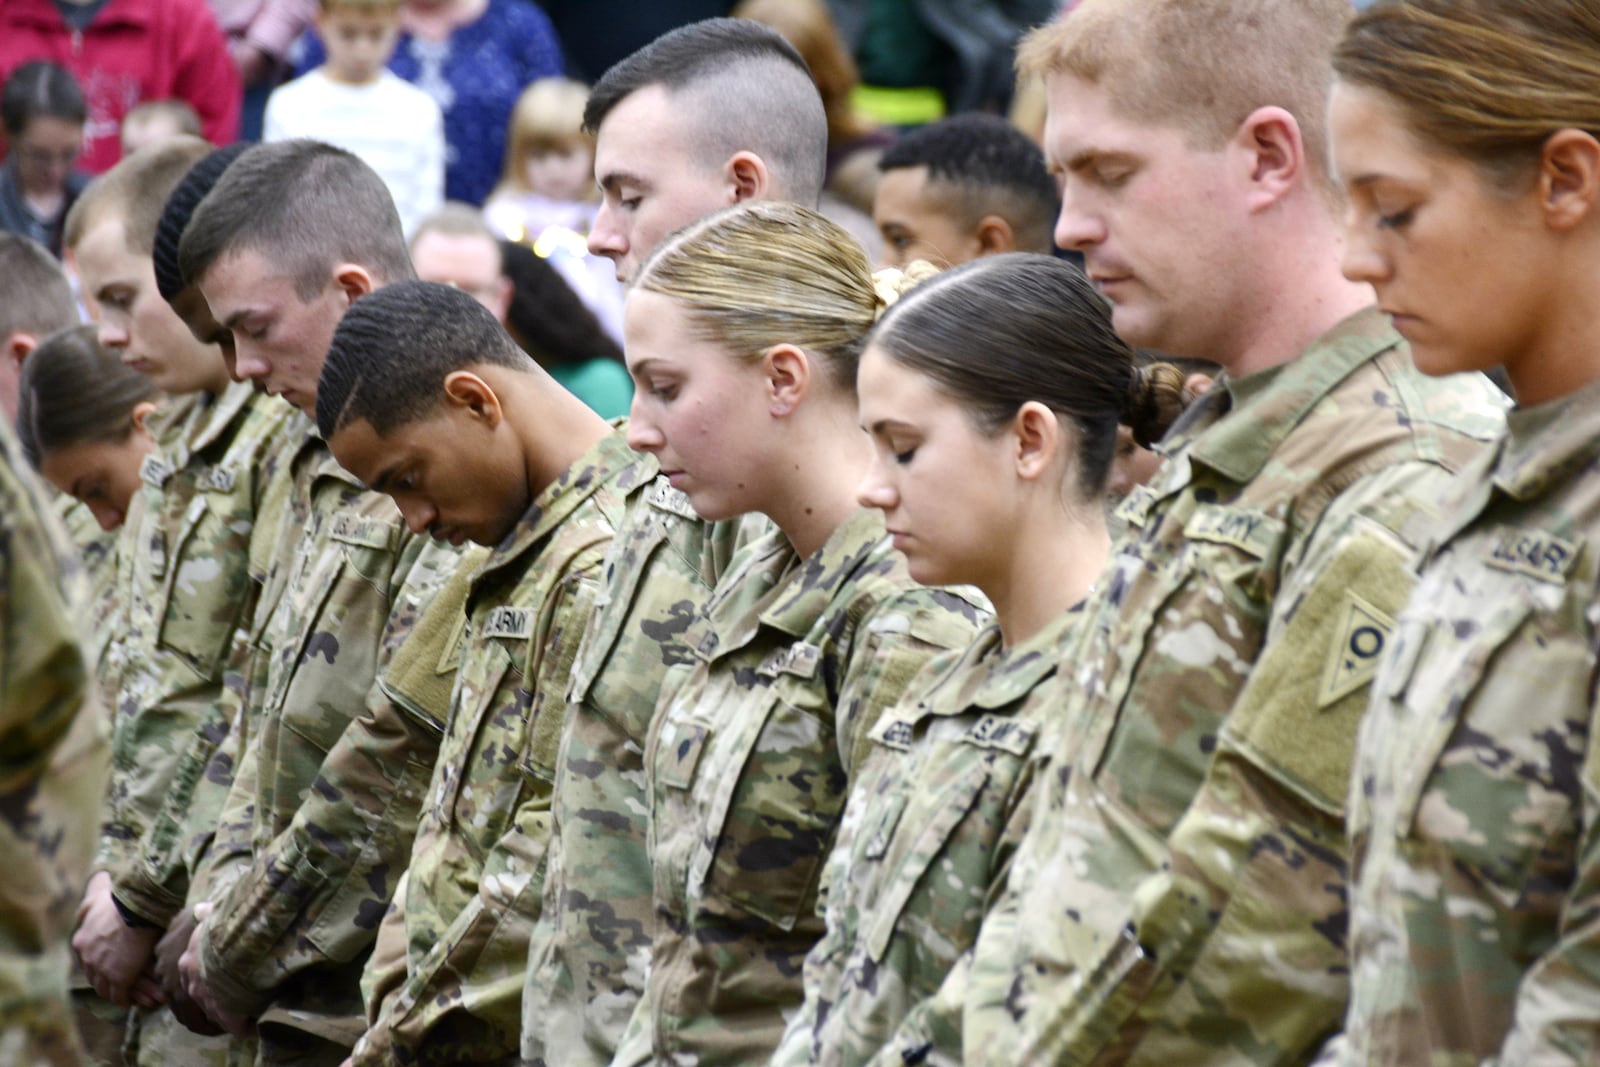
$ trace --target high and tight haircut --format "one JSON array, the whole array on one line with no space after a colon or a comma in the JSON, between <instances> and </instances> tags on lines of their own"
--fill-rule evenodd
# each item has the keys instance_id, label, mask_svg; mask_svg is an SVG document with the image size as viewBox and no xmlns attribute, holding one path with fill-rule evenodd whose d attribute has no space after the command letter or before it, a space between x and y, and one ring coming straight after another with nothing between
<instances>
[{"instance_id":1,"label":"high and tight haircut","mask_svg":"<svg viewBox=\"0 0 1600 1067\"><path fill-rule=\"evenodd\" d=\"M785 201L745 201L689 225L664 241L639 269L633 288L665 295L683 306L692 329L702 338L727 350L736 360L756 361L775 344L792 343L820 361L834 383L853 393L858 360L866 337L882 306L872 270L858 241L838 225L808 208Z\"/></svg>"},{"instance_id":2,"label":"high and tight haircut","mask_svg":"<svg viewBox=\"0 0 1600 1067\"><path fill-rule=\"evenodd\" d=\"M494 316L470 295L446 284L411 280L384 287L353 303L336 328L319 380L316 415L320 432L326 439L356 420L366 420L380 437L431 414L442 400L444 379L453 372L486 363L524 371L537 371L537 365L508 335Z\"/></svg>"},{"instance_id":3,"label":"high and tight haircut","mask_svg":"<svg viewBox=\"0 0 1600 1067\"><path fill-rule=\"evenodd\" d=\"M1079 268L1061 259L1033 253L1008 253L974 260L929 279L892 305L868 338L868 347L929 380L935 387L963 408L979 432L992 435L1011 422L1023 404L1033 400L1047 407L1072 429L1077 447L1078 494L1083 501L1102 500L1115 453L1117 425L1130 424L1138 441L1158 440L1181 409L1152 402L1155 390L1181 389L1183 374L1170 366L1167 373L1138 367L1135 352L1113 329L1109 306Z\"/></svg>"},{"instance_id":4,"label":"high and tight haircut","mask_svg":"<svg viewBox=\"0 0 1600 1067\"><path fill-rule=\"evenodd\" d=\"M390 191L372 168L349 151L308 139L295 139L255 146L233 162L193 213L179 243L179 265L185 281L196 284L220 259L253 250L284 270L294 281L297 296L309 302L326 285L336 265L348 262L365 268L379 285L415 277L401 225Z\"/></svg>"},{"instance_id":5,"label":"high and tight haircut","mask_svg":"<svg viewBox=\"0 0 1600 1067\"><path fill-rule=\"evenodd\" d=\"M1027 251L1049 253L1053 247L1052 235L1061 201L1040 147L1010 122L998 116L970 112L942 120L904 134L886 149L878 164L879 171L926 167L929 183L947 186L957 195L962 224L972 229L986 215L998 215L1008 222Z\"/></svg>"},{"instance_id":6,"label":"high and tight haircut","mask_svg":"<svg viewBox=\"0 0 1600 1067\"><path fill-rule=\"evenodd\" d=\"M210 152L210 145L199 137L181 136L164 143L151 146L124 159L89 185L69 210L63 226L63 243L74 249L93 227L109 219L122 223L125 242L129 252L143 256L151 255L161 214L170 195L198 160Z\"/></svg>"},{"instance_id":7,"label":"high and tight haircut","mask_svg":"<svg viewBox=\"0 0 1600 1067\"><path fill-rule=\"evenodd\" d=\"M481 210L467 203L456 201L449 201L420 221L410 239L410 247L414 249L425 235L432 233L453 237L480 237L493 246L501 261L496 265L499 271L504 274L504 267L501 240L485 219Z\"/></svg>"},{"instance_id":8,"label":"high and tight haircut","mask_svg":"<svg viewBox=\"0 0 1600 1067\"><path fill-rule=\"evenodd\" d=\"M666 90L686 124L698 158L717 166L740 150L754 153L766 163L781 196L811 207L820 199L826 164L828 124L820 95L799 53L776 31L747 19L712 18L674 29L612 66L594 86L584 112L584 128L597 135L610 112L632 93L656 85Z\"/></svg>"},{"instance_id":9,"label":"high and tight haircut","mask_svg":"<svg viewBox=\"0 0 1600 1067\"><path fill-rule=\"evenodd\" d=\"M80 319L71 285L59 262L41 245L26 236L0 231L0 341L18 333L42 337L78 324Z\"/></svg>"},{"instance_id":10,"label":"high and tight haircut","mask_svg":"<svg viewBox=\"0 0 1600 1067\"><path fill-rule=\"evenodd\" d=\"M197 161L171 192L162 210L155 232L151 251L158 289L164 299L171 304L187 286L180 269L179 250L181 238L194 211L230 165L253 144L240 142L214 151Z\"/></svg>"},{"instance_id":11,"label":"high and tight haircut","mask_svg":"<svg viewBox=\"0 0 1600 1067\"><path fill-rule=\"evenodd\" d=\"M1064 16L1030 33L1019 48L1018 67L1025 76L1066 74L1102 88L1120 115L1139 122L1184 130L1192 148L1219 150L1254 110L1273 105L1288 110L1298 125L1309 170L1325 194L1335 187L1328 165L1326 112L1332 76L1331 53L1352 13L1350 0L1084 0Z\"/></svg>"},{"instance_id":12,"label":"high and tight haircut","mask_svg":"<svg viewBox=\"0 0 1600 1067\"><path fill-rule=\"evenodd\" d=\"M1473 163L1485 177L1502 189L1516 188L1535 169L1549 135L1563 129L1578 129L1600 139L1600 5L1592 1L1556 3L1544 0L1415 0L1375 5L1356 16L1335 51L1332 65L1341 82L1381 92L1399 109L1408 128L1426 146Z\"/></svg>"},{"instance_id":13,"label":"high and tight haircut","mask_svg":"<svg viewBox=\"0 0 1600 1067\"><path fill-rule=\"evenodd\" d=\"M7 137L13 141L24 133L29 123L36 118L49 117L80 125L87 122L87 108L85 96L78 82L66 68L46 60L35 60L20 65L9 75L0 91L0 122Z\"/></svg>"},{"instance_id":14,"label":"high and tight haircut","mask_svg":"<svg viewBox=\"0 0 1600 1067\"><path fill-rule=\"evenodd\" d=\"M119 354L100 345L95 325L82 325L59 331L46 338L24 361L20 378L17 429L26 456L36 468L54 451L79 444L124 440L131 431L133 410L139 403L155 401L160 394L147 376L123 364Z\"/></svg>"}]
</instances>

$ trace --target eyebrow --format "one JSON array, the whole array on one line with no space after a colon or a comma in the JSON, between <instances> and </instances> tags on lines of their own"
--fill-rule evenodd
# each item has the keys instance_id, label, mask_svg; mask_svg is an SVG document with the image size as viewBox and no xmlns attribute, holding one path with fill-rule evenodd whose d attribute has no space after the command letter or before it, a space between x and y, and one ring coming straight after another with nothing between
<instances>
[{"instance_id":1,"label":"eyebrow","mask_svg":"<svg viewBox=\"0 0 1600 1067\"><path fill-rule=\"evenodd\" d=\"M897 419L887 418L874 421L870 425L862 423L862 429L875 436L880 436L885 433L897 429L902 430L915 431L916 427L912 424Z\"/></svg>"},{"instance_id":2,"label":"eyebrow","mask_svg":"<svg viewBox=\"0 0 1600 1067\"><path fill-rule=\"evenodd\" d=\"M391 465L380 472L367 486L370 491L380 493L388 493L388 488L396 476L396 472L405 464L397 463Z\"/></svg>"},{"instance_id":3,"label":"eyebrow","mask_svg":"<svg viewBox=\"0 0 1600 1067\"><path fill-rule=\"evenodd\" d=\"M104 295L114 289L122 288L127 289L133 288L133 282L129 280L114 278L97 287L93 294L97 302L104 302Z\"/></svg>"},{"instance_id":4,"label":"eyebrow","mask_svg":"<svg viewBox=\"0 0 1600 1067\"><path fill-rule=\"evenodd\" d=\"M219 326L222 330L230 332L243 320L252 314L256 313L257 309L247 308L235 312L219 323Z\"/></svg>"},{"instance_id":5,"label":"eyebrow","mask_svg":"<svg viewBox=\"0 0 1600 1067\"><path fill-rule=\"evenodd\" d=\"M624 170L613 170L608 172L599 179L597 184L604 190L608 192L614 192L616 187L622 185L629 185L648 190L651 186L647 180L636 173Z\"/></svg>"},{"instance_id":6,"label":"eyebrow","mask_svg":"<svg viewBox=\"0 0 1600 1067\"><path fill-rule=\"evenodd\" d=\"M1051 164L1049 169L1056 174L1081 172L1095 165L1108 162L1119 163L1138 163L1138 156L1132 151L1090 147L1074 153L1066 160L1065 164Z\"/></svg>"}]
</instances>

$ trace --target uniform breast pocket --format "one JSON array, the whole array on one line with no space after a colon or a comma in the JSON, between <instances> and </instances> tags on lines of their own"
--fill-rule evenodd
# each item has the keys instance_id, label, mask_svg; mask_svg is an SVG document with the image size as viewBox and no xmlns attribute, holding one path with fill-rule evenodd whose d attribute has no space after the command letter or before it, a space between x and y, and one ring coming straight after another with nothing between
<instances>
[{"instance_id":1,"label":"uniform breast pocket","mask_svg":"<svg viewBox=\"0 0 1600 1067\"><path fill-rule=\"evenodd\" d=\"M1581 770L1588 746L1589 686L1594 664L1586 640L1536 605L1525 590L1503 597L1482 623L1455 622L1450 633L1435 633L1399 695L1417 736L1405 739L1410 773L1396 776L1399 829L1420 846L1443 849L1506 908L1522 907L1527 894L1550 882L1534 875L1548 869L1559 883L1572 864L1582 800Z\"/></svg>"},{"instance_id":2,"label":"uniform breast pocket","mask_svg":"<svg viewBox=\"0 0 1600 1067\"><path fill-rule=\"evenodd\" d=\"M500 641L489 641L465 657L461 666L453 721L440 758L451 760L457 773L445 805L458 823L468 824L496 808L496 790L520 781L529 702L511 653Z\"/></svg>"},{"instance_id":3,"label":"uniform breast pocket","mask_svg":"<svg viewBox=\"0 0 1600 1067\"><path fill-rule=\"evenodd\" d=\"M869 841L867 858L882 860L884 890L873 909L873 918L867 932L869 953L874 962L881 962L897 929L904 935L923 939L929 952L936 952L940 943L964 949L977 928L988 886L964 884L959 876L949 879L929 878L930 869L943 854L989 779L987 767L980 764L967 767L962 774L939 790L934 797L906 810L882 840ZM914 900L916 916L923 921L924 928L945 936L923 938L920 930L900 929Z\"/></svg>"},{"instance_id":4,"label":"uniform breast pocket","mask_svg":"<svg viewBox=\"0 0 1600 1067\"><path fill-rule=\"evenodd\" d=\"M193 500L170 547L158 638L158 646L181 657L201 678L220 681L224 661L243 606L248 600L249 577L246 550L250 525L244 522L242 530L226 523L203 495Z\"/></svg>"},{"instance_id":5,"label":"uniform breast pocket","mask_svg":"<svg viewBox=\"0 0 1600 1067\"><path fill-rule=\"evenodd\" d=\"M813 910L821 866L832 844L849 784L839 753L829 707L819 706L819 696L785 676L776 680L757 729L751 731L743 757L736 760L710 814L711 865L705 880L705 890L786 931Z\"/></svg>"}]
</instances>

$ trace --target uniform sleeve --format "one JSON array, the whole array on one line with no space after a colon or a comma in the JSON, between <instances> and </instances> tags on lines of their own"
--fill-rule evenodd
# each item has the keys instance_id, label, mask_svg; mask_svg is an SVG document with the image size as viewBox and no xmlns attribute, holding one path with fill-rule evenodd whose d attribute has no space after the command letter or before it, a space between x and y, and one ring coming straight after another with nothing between
<instances>
[{"instance_id":1,"label":"uniform sleeve","mask_svg":"<svg viewBox=\"0 0 1600 1067\"><path fill-rule=\"evenodd\" d=\"M1348 997L1347 856L1343 820L1357 725L1365 710L1368 686L1391 627L1415 580L1408 565L1414 549L1396 531L1408 501L1445 472L1425 463L1398 464L1358 481L1334 500L1287 558L1291 567L1274 602L1266 643L1218 736L1217 750L1195 797L1167 839L1169 863L1131 891L1131 925L1087 974L1042 998L1023 1021L1022 1060L1052 1062L1131 1052L1144 1041L1200 1031L1224 1056L1268 1055L1279 1062L1306 1058L1338 1031Z\"/></svg>"},{"instance_id":2,"label":"uniform sleeve","mask_svg":"<svg viewBox=\"0 0 1600 1067\"><path fill-rule=\"evenodd\" d=\"M370 946L391 898L395 881L407 866L424 793L437 756L453 680L453 653L459 638L472 567L462 567L430 604L372 691L365 714L353 719L330 751L290 824L220 901L202 936L203 970L209 987L228 1010L255 1015L282 985L303 969L349 962Z\"/></svg>"},{"instance_id":3,"label":"uniform sleeve","mask_svg":"<svg viewBox=\"0 0 1600 1067\"><path fill-rule=\"evenodd\" d=\"M540 915L551 812L550 782L531 773L524 757L518 771L531 779L507 830L485 857L477 894L447 928L444 935L421 960L353 1053L356 1066L415 1061L422 1050L449 1050L471 1059L476 1049L497 1057L517 1048L521 1022L521 997L531 933ZM571 574L561 585L549 633L557 636L539 652L539 666L527 691L546 695L538 717L567 714L566 698L579 642L596 604L598 565ZM530 742L538 732L537 721L529 727Z\"/></svg>"},{"instance_id":4,"label":"uniform sleeve","mask_svg":"<svg viewBox=\"0 0 1600 1067\"><path fill-rule=\"evenodd\" d=\"M224 36L214 16L206 5L196 2L172 28L178 38L174 67L173 95L189 103L199 116L204 137L213 144L221 146L232 144L239 136L243 89Z\"/></svg>"}]
</instances>

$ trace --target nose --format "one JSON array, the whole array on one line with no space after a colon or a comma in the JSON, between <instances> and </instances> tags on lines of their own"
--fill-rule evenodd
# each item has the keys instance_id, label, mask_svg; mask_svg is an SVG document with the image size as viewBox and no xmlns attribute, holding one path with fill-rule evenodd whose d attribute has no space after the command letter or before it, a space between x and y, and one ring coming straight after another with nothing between
<instances>
[{"instance_id":1,"label":"nose","mask_svg":"<svg viewBox=\"0 0 1600 1067\"><path fill-rule=\"evenodd\" d=\"M129 342L128 332L122 324L114 320L112 316L103 313L97 328L97 339L102 346L108 348L125 348Z\"/></svg>"},{"instance_id":2,"label":"nose","mask_svg":"<svg viewBox=\"0 0 1600 1067\"><path fill-rule=\"evenodd\" d=\"M1060 212L1053 236L1056 244L1063 249L1078 251L1105 240L1106 228L1103 219L1096 213L1087 210L1081 199L1073 194L1069 188L1063 191Z\"/></svg>"},{"instance_id":3,"label":"nose","mask_svg":"<svg viewBox=\"0 0 1600 1067\"><path fill-rule=\"evenodd\" d=\"M1374 240L1364 234L1363 228L1357 225L1353 218L1347 218L1344 237L1344 246L1341 258L1341 271L1350 281L1376 284L1386 279L1390 273L1387 260L1375 246Z\"/></svg>"},{"instance_id":4,"label":"nose","mask_svg":"<svg viewBox=\"0 0 1600 1067\"><path fill-rule=\"evenodd\" d=\"M604 198L588 236L587 246L590 254L605 257L618 261L627 253L627 243L617 219L617 212L609 198Z\"/></svg>"},{"instance_id":5,"label":"nose","mask_svg":"<svg viewBox=\"0 0 1600 1067\"><path fill-rule=\"evenodd\" d=\"M237 343L237 335L235 335L233 368L235 379L242 381L264 381L271 370L271 365L259 352L249 345Z\"/></svg>"},{"instance_id":6,"label":"nose","mask_svg":"<svg viewBox=\"0 0 1600 1067\"><path fill-rule=\"evenodd\" d=\"M125 516L123 510L107 503L89 503L88 506L92 515L101 529L105 531L114 531L123 524Z\"/></svg>"},{"instance_id":7,"label":"nose","mask_svg":"<svg viewBox=\"0 0 1600 1067\"><path fill-rule=\"evenodd\" d=\"M427 533L437 521L439 517L436 508L424 501L394 497L395 501L411 533L419 535Z\"/></svg>"},{"instance_id":8,"label":"nose","mask_svg":"<svg viewBox=\"0 0 1600 1067\"><path fill-rule=\"evenodd\" d=\"M631 407L626 440L630 448L640 452L652 453L660 451L664 444L664 436L650 420L642 415L640 398L637 392Z\"/></svg>"},{"instance_id":9,"label":"nose","mask_svg":"<svg viewBox=\"0 0 1600 1067\"><path fill-rule=\"evenodd\" d=\"M892 484L884 477L880 460L875 458L872 462L857 489L857 500L863 507L874 508L887 512L898 504L898 495Z\"/></svg>"}]
</instances>

